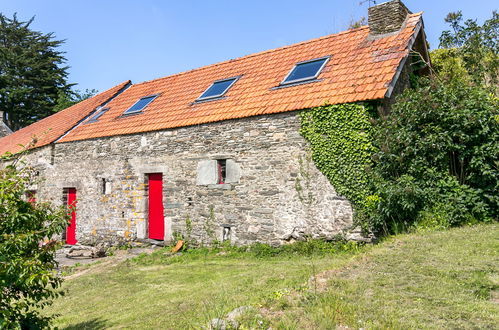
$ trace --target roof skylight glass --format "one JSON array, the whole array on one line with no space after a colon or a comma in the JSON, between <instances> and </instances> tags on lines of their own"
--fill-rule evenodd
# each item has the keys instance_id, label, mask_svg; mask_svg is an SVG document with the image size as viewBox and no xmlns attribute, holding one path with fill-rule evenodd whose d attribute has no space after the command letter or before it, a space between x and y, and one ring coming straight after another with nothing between
<instances>
[{"instance_id":1,"label":"roof skylight glass","mask_svg":"<svg viewBox=\"0 0 499 330\"><path fill-rule=\"evenodd\" d=\"M232 78L215 81L197 100L203 100L215 98L223 96L239 77L236 77Z\"/></svg>"},{"instance_id":2,"label":"roof skylight glass","mask_svg":"<svg viewBox=\"0 0 499 330\"><path fill-rule=\"evenodd\" d=\"M320 58L308 61L301 62L296 64L294 68L291 71L286 77L281 84L287 84L299 82L314 79L317 77L329 59L329 57Z\"/></svg>"},{"instance_id":3,"label":"roof skylight glass","mask_svg":"<svg viewBox=\"0 0 499 330\"><path fill-rule=\"evenodd\" d=\"M140 99L131 107L124 112L124 115L141 112L144 108L154 100L157 96L158 95L152 95L150 96L144 97Z\"/></svg>"},{"instance_id":4,"label":"roof skylight glass","mask_svg":"<svg viewBox=\"0 0 499 330\"><path fill-rule=\"evenodd\" d=\"M88 121L88 123L92 123L98 121L98 120L103 114L109 110L109 108L102 108L104 109L99 109Z\"/></svg>"}]
</instances>

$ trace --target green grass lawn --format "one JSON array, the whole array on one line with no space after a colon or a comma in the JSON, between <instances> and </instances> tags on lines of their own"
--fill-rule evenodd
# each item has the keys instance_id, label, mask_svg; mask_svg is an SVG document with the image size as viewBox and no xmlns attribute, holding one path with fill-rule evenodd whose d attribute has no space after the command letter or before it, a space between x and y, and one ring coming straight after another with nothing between
<instances>
[{"instance_id":1,"label":"green grass lawn","mask_svg":"<svg viewBox=\"0 0 499 330\"><path fill-rule=\"evenodd\" d=\"M497 302L498 274L499 224L459 228L447 231L402 235L388 240L374 247L326 254L301 255L289 253L258 257L253 253L229 252L225 254L207 253L200 251L189 252L179 256L167 256L163 250L109 267L96 265L94 270L65 282L66 295L56 301L47 312L61 314L55 325L61 328L88 329L118 328L165 329L201 328L214 318L221 318L238 306L254 306L241 318L242 328L327 329L343 326L355 328L495 328L499 323L499 306ZM308 280L314 275L318 280Z\"/></svg>"}]
</instances>

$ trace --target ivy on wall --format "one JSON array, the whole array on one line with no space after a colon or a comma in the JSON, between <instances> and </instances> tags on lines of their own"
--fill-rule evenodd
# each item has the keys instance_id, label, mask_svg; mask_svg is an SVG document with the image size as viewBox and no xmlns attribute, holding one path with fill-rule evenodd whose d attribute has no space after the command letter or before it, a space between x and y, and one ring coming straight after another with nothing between
<instances>
[{"instance_id":1,"label":"ivy on wall","mask_svg":"<svg viewBox=\"0 0 499 330\"><path fill-rule=\"evenodd\" d=\"M363 205L371 194L370 190L368 169L372 164L372 155L376 150L372 141L373 126L370 121L371 116L369 112L372 110L369 105L363 104L349 103L350 104L325 105L300 112L301 125L300 134L310 143L313 161L318 169L327 177L338 193L351 201L356 206Z\"/></svg>"}]
</instances>

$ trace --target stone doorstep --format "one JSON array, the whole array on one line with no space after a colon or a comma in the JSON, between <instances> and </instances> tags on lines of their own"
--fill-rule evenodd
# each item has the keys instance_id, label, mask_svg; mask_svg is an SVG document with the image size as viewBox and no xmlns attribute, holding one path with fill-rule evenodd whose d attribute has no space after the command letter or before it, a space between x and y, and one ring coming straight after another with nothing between
<instances>
[{"instance_id":1,"label":"stone doorstep","mask_svg":"<svg viewBox=\"0 0 499 330\"><path fill-rule=\"evenodd\" d=\"M148 239L141 239L137 238L136 241L142 243L149 245L163 247L167 245L164 241L151 239L147 238Z\"/></svg>"}]
</instances>

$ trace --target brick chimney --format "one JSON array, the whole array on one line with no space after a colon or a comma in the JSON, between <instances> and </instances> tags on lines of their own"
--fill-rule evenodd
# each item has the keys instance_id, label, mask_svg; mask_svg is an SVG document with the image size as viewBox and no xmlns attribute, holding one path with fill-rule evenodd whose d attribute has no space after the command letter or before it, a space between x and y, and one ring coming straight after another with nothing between
<instances>
[{"instance_id":1,"label":"brick chimney","mask_svg":"<svg viewBox=\"0 0 499 330\"><path fill-rule=\"evenodd\" d=\"M393 0L373 6L368 9L368 23L370 30L370 36L379 36L395 32L401 29L407 17L407 15L411 13L403 3L399 0Z\"/></svg>"}]
</instances>

